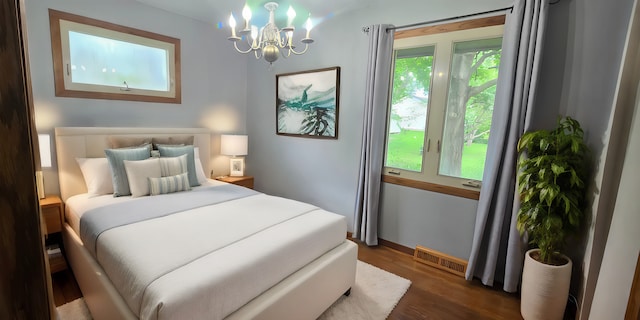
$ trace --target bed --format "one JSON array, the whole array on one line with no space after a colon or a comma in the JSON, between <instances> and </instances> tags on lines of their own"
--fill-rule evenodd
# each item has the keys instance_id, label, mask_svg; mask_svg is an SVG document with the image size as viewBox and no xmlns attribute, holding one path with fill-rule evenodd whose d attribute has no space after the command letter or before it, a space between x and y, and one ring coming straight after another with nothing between
<instances>
[{"instance_id":1,"label":"bed","mask_svg":"<svg viewBox=\"0 0 640 320\"><path fill-rule=\"evenodd\" d=\"M69 127L55 129L57 159L61 197L66 202L63 233L64 251L94 319L315 319L343 294L347 294L354 284L358 246L346 239L346 221L343 217L302 202L270 196L241 187L199 177L202 183L190 191L147 197L90 195L77 159L104 158L108 137L138 138L143 137L193 137L193 145L199 150L194 156L204 172L210 172L211 134L206 128L90 128ZM91 219L99 221L99 229L90 223Z\"/></svg>"}]
</instances>

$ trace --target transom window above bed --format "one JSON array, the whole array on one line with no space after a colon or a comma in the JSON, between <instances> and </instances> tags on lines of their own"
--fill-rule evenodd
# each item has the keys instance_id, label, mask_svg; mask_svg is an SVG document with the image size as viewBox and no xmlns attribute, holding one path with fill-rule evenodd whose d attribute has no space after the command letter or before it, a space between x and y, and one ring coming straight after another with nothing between
<instances>
[{"instance_id":1,"label":"transom window above bed","mask_svg":"<svg viewBox=\"0 0 640 320\"><path fill-rule=\"evenodd\" d=\"M174 103L181 103L180 66L180 40L157 34L49 9L54 66L54 75L56 96L103 99Z\"/></svg>"}]
</instances>

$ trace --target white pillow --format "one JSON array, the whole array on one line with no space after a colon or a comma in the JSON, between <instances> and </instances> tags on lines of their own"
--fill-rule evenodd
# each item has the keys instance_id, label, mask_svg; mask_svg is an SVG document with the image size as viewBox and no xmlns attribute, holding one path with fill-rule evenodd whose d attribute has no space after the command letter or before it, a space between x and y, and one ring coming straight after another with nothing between
<instances>
[{"instance_id":1,"label":"white pillow","mask_svg":"<svg viewBox=\"0 0 640 320\"><path fill-rule=\"evenodd\" d=\"M203 168L199 155L199 149L198 147L194 147L194 159L197 178L198 182L201 184L205 183L208 180Z\"/></svg>"},{"instance_id":2,"label":"white pillow","mask_svg":"<svg viewBox=\"0 0 640 320\"><path fill-rule=\"evenodd\" d=\"M86 186L88 194L94 195L113 194L114 192L110 168L107 158L75 158L82 172Z\"/></svg>"},{"instance_id":3,"label":"white pillow","mask_svg":"<svg viewBox=\"0 0 640 320\"><path fill-rule=\"evenodd\" d=\"M205 173L201 162L200 159L196 158L194 161L195 163L197 179L200 184L207 182L207 177Z\"/></svg>"},{"instance_id":4,"label":"white pillow","mask_svg":"<svg viewBox=\"0 0 640 320\"><path fill-rule=\"evenodd\" d=\"M150 192L148 178L161 178L161 167L159 158L148 158L150 159L134 161L123 160L132 197L137 197L149 195Z\"/></svg>"}]
</instances>

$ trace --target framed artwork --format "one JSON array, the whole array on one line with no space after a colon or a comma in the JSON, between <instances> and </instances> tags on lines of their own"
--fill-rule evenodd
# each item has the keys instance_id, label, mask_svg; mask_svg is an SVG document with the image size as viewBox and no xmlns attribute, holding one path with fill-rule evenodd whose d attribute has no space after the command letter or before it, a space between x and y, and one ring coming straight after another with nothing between
<instances>
[{"instance_id":1,"label":"framed artwork","mask_svg":"<svg viewBox=\"0 0 640 320\"><path fill-rule=\"evenodd\" d=\"M244 176L244 167L245 165L244 158L231 158L230 161L230 176Z\"/></svg>"},{"instance_id":2,"label":"framed artwork","mask_svg":"<svg viewBox=\"0 0 640 320\"><path fill-rule=\"evenodd\" d=\"M334 139L338 138L339 83L340 75L340 66L320 69L276 75L276 134L283 135L313 138Z\"/></svg>"}]
</instances>

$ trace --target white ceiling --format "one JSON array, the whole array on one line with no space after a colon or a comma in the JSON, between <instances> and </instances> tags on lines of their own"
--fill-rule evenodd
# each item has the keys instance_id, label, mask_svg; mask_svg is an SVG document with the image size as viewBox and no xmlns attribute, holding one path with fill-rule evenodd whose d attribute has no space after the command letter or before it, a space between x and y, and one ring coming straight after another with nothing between
<instances>
[{"instance_id":1,"label":"white ceiling","mask_svg":"<svg viewBox=\"0 0 640 320\"><path fill-rule=\"evenodd\" d=\"M241 0L185 0L181 1L171 0L135 0L147 5L155 7L205 22L215 24L221 23L226 24L231 11L239 22L241 19L241 12L245 2ZM306 18L310 14L313 19L335 15L365 7L380 0L283 0L278 2L280 6L276 12L276 18L286 17L286 12L290 4L296 10L297 14L295 24L299 26ZM268 16L267 10L263 7L267 0L246 0L251 9L256 23L265 23Z\"/></svg>"}]
</instances>

